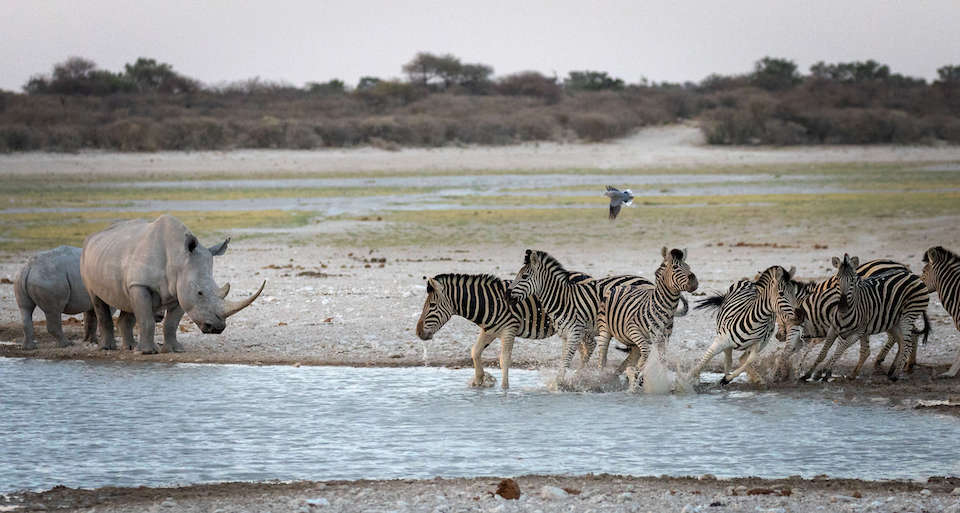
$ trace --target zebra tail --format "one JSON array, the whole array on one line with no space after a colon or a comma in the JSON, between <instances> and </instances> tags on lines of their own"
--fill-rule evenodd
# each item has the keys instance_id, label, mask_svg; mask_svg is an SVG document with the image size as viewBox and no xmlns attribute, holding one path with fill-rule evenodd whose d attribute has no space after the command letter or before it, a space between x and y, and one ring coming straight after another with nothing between
<instances>
[{"instance_id":1,"label":"zebra tail","mask_svg":"<svg viewBox=\"0 0 960 513\"><path fill-rule=\"evenodd\" d=\"M726 296L726 294L714 294L705 298L696 302L695 310L705 309L717 309L720 307Z\"/></svg>"},{"instance_id":2,"label":"zebra tail","mask_svg":"<svg viewBox=\"0 0 960 513\"><path fill-rule=\"evenodd\" d=\"M681 317L686 315L689 311L689 305L687 300L681 294L680 299L681 304L682 302L682 309L678 309L675 313L675 317Z\"/></svg>"},{"instance_id":3,"label":"zebra tail","mask_svg":"<svg viewBox=\"0 0 960 513\"><path fill-rule=\"evenodd\" d=\"M911 330L914 335L921 335L923 336L922 340L920 344L924 346L927 342L931 329L927 312L924 310L922 314L923 323L923 329L918 331L914 329Z\"/></svg>"}]
</instances>

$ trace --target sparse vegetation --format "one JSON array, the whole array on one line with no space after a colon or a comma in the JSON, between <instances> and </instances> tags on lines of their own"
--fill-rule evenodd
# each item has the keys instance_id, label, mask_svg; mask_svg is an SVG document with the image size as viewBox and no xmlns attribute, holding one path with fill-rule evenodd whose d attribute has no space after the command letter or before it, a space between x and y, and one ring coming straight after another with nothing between
<instances>
[{"instance_id":1,"label":"sparse vegetation","mask_svg":"<svg viewBox=\"0 0 960 513\"><path fill-rule=\"evenodd\" d=\"M791 60L768 57L758 60L752 73L728 76L712 74L698 83L627 83L602 71L574 71L562 80L531 71L494 78L491 65L462 62L456 56L420 53L402 67L409 80L363 77L354 89L338 79L306 83L305 87L255 78L237 82L207 86L176 72L171 65L141 57L117 73L98 68L94 61L74 56L54 66L51 74L34 76L24 87L24 94L0 93L0 152L44 151L75 151L84 148L133 151L275 148L306 149L368 145L389 149L465 144L503 145L527 141L601 141L625 135L640 127L690 119L699 120L709 144L839 144L960 142L960 65L947 65L937 69L939 79L932 83L892 72L889 67L872 60L841 63L816 62L804 76Z\"/></svg>"}]
</instances>

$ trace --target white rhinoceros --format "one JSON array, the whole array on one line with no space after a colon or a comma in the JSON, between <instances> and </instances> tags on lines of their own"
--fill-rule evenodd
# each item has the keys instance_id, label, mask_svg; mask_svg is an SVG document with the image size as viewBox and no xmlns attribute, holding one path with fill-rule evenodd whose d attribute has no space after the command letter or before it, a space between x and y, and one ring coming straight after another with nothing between
<instances>
[{"instance_id":1,"label":"white rhinoceros","mask_svg":"<svg viewBox=\"0 0 960 513\"><path fill-rule=\"evenodd\" d=\"M219 289L213 279L212 264L214 252L226 251L226 241L212 251L201 244L182 222L168 214L153 221L135 220L118 223L85 238L81 260L81 274L98 319L102 349L116 349L109 307L114 307L122 311L118 321L125 347L133 347L133 323L137 323L140 335L137 350L145 354L156 353L158 349L154 341L155 322L164 316L178 321L185 312L203 333L221 333L226 327L226 319L252 303L263 290L265 280L258 291L242 302L224 300L227 287ZM164 352L184 350L176 339L176 322L164 322Z\"/></svg>"},{"instance_id":2,"label":"white rhinoceros","mask_svg":"<svg viewBox=\"0 0 960 513\"><path fill-rule=\"evenodd\" d=\"M84 314L85 340L93 341L96 329L96 323L90 298L81 278L80 266L81 248L69 246L60 246L51 250L40 253L30 258L25 266L19 271L14 280L15 298L21 314L24 334L23 349L36 349L36 342L33 327L33 312L38 306L45 314L47 331L56 338L58 347L65 347L73 344L64 335L61 322L61 314Z\"/></svg>"}]
</instances>

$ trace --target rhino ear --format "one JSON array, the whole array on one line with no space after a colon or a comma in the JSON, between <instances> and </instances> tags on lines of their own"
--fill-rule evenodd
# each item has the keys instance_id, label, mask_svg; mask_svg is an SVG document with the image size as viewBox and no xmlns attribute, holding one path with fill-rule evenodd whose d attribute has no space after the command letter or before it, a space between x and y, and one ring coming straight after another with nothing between
<instances>
[{"instance_id":1,"label":"rhino ear","mask_svg":"<svg viewBox=\"0 0 960 513\"><path fill-rule=\"evenodd\" d=\"M188 253L193 253L198 245L198 241L196 237L191 233L187 233L185 241L185 248Z\"/></svg>"},{"instance_id":2,"label":"rhino ear","mask_svg":"<svg viewBox=\"0 0 960 513\"><path fill-rule=\"evenodd\" d=\"M213 256L221 256L226 252L228 244L232 238L227 237L223 242L217 245L208 248L212 255Z\"/></svg>"}]
</instances>

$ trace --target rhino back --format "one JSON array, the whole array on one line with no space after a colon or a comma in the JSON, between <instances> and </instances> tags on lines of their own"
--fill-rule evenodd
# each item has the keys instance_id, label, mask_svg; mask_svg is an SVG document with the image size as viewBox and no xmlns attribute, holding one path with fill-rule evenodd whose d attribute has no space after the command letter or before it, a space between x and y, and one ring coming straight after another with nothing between
<instances>
[{"instance_id":1,"label":"rhino back","mask_svg":"<svg viewBox=\"0 0 960 513\"><path fill-rule=\"evenodd\" d=\"M170 226L170 216L163 216L154 222L135 220L117 223L102 231L91 235L85 240L81 265L82 277L88 289L107 303L124 311L134 310L127 291L131 286L138 285L146 286L164 297L170 296L166 275L169 266L167 260Z\"/></svg>"},{"instance_id":2,"label":"rhino back","mask_svg":"<svg viewBox=\"0 0 960 513\"><path fill-rule=\"evenodd\" d=\"M43 309L70 314L82 313L91 309L91 302L83 283L80 270L81 248L70 246L62 246L40 253L31 258L18 276L18 282L22 281L22 285L18 284L35 303Z\"/></svg>"}]
</instances>

